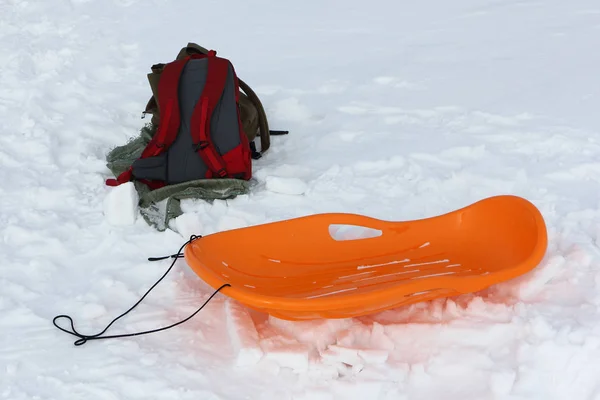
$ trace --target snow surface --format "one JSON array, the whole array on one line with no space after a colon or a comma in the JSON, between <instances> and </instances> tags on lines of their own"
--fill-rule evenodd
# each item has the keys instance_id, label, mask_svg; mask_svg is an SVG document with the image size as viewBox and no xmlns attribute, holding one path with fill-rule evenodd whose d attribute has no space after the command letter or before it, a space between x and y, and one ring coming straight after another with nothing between
<instances>
[{"instance_id":1,"label":"snow surface","mask_svg":"<svg viewBox=\"0 0 600 400\"><path fill-rule=\"evenodd\" d=\"M407 2L350 0L313 2L121 0L6 1L0 3L0 255L0 399L312 399L600 399L600 74L600 4L596 1L471 0ZM145 258L174 253L191 233L204 234L319 212L353 212L390 220L406 220L441 214L495 194L515 194L529 199L541 209L549 229L549 249L541 265L529 275L476 294L432 301L353 320L288 322L253 312L219 294L195 318L171 330L145 336L89 342L80 348L50 323L56 314L69 313L82 333L95 333L138 300L164 271L169 261L150 263ZM182 203L184 213L167 232L158 233L140 218L115 227L105 213L105 199L116 189L105 186L105 153L136 135L143 123L139 116L151 93L145 77L153 63L170 61L188 40L212 48L232 60L240 77L254 87L266 106L272 129L290 129L290 135L272 137L272 149L253 165L258 184L250 194L228 201ZM191 313L213 292L180 260L172 272L136 310L111 328L111 335L155 328L178 321Z\"/></svg>"}]
</instances>

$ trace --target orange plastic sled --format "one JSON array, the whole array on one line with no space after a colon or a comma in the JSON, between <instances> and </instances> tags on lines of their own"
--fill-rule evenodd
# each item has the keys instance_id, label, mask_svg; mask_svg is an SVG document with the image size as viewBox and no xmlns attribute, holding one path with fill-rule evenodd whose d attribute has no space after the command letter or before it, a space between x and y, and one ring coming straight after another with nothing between
<instances>
[{"instance_id":1,"label":"orange plastic sled","mask_svg":"<svg viewBox=\"0 0 600 400\"><path fill-rule=\"evenodd\" d=\"M231 284L221 292L253 309L268 313L278 318L291 320L356 317L418 302L477 291L528 272L541 262L547 247L547 231L542 215L532 203L519 197L506 195L487 198L461 209L437 217L401 222L389 222L355 214L333 213L313 215L207 235L185 247L185 260L199 277L215 289L226 283ZM340 225L367 227L378 231L367 237L341 239L331 232Z\"/></svg>"}]
</instances>

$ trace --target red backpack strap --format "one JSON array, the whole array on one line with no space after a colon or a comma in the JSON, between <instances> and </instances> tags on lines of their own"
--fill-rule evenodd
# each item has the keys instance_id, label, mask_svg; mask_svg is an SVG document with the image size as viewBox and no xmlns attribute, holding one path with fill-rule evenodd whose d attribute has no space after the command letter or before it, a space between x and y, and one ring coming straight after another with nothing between
<instances>
[{"instance_id":1,"label":"red backpack strap","mask_svg":"<svg viewBox=\"0 0 600 400\"><path fill-rule=\"evenodd\" d=\"M210 133L211 119L214 110L222 95L225 85L229 69L229 64L227 60L217 57L215 52L211 50L207 57L207 73L206 82L203 91L191 117L191 122L190 126L192 139L196 150L208 168L207 177L217 177L224 178L229 176L225 162L217 151L212 141Z\"/></svg>"},{"instance_id":2,"label":"red backpack strap","mask_svg":"<svg viewBox=\"0 0 600 400\"><path fill-rule=\"evenodd\" d=\"M185 57L187 58L176 61L170 63L165 66L160 78L158 89L158 102L161 118L160 122L156 132L143 151L140 158L144 158L157 156L166 151L176 138L180 123L180 114L178 96L178 91L180 76L187 62L192 57ZM115 179L109 179L105 181L108 186L117 186L132 179L132 166L121 174Z\"/></svg>"}]
</instances>

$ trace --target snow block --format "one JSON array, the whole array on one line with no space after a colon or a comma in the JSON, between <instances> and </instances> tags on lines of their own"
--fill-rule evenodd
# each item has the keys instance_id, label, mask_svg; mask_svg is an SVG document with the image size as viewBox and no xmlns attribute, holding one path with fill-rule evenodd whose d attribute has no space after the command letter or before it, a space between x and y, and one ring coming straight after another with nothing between
<instances>
[{"instance_id":1,"label":"snow block","mask_svg":"<svg viewBox=\"0 0 600 400\"><path fill-rule=\"evenodd\" d=\"M389 356L389 352L384 350L370 349L362 349L358 351L358 356L363 359L365 363L372 364L384 364L387 360Z\"/></svg>"},{"instance_id":2,"label":"snow block","mask_svg":"<svg viewBox=\"0 0 600 400\"><path fill-rule=\"evenodd\" d=\"M187 239L193 234L198 235L203 233L203 226L202 222L198 213L184 213L175 219L175 226L180 235Z\"/></svg>"},{"instance_id":3,"label":"snow block","mask_svg":"<svg viewBox=\"0 0 600 400\"><path fill-rule=\"evenodd\" d=\"M267 333L267 335L261 339L261 347L264 353L264 360L273 362L281 368L288 368L298 372L305 372L309 369L311 349L310 345L305 343L301 343L296 339L284 333L277 334L273 333L272 335ZM262 332L268 332L268 330Z\"/></svg>"},{"instance_id":4,"label":"snow block","mask_svg":"<svg viewBox=\"0 0 600 400\"><path fill-rule=\"evenodd\" d=\"M351 366L358 365L362 365L364 361L358 354L358 349L346 348L335 345L331 345L325 350L320 353L324 363L333 364L343 363Z\"/></svg>"},{"instance_id":5,"label":"snow block","mask_svg":"<svg viewBox=\"0 0 600 400\"><path fill-rule=\"evenodd\" d=\"M107 221L110 225L117 226L133 225L137 219L139 196L133 182L127 182L118 186L111 188L104 201L104 213Z\"/></svg>"},{"instance_id":6,"label":"snow block","mask_svg":"<svg viewBox=\"0 0 600 400\"><path fill-rule=\"evenodd\" d=\"M306 344L319 351L325 350L330 345L336 343L339 332L348 330L352 328L355 321L351 319L331 319L296 321L289 321L276 318L270 317L269 322L271 326L275 327L280 331L297 340L298 342Z\"/></svg>"},{"instance_id":7,"label":"snow block","mask_svg":"<svg viewBox=\"0 0 600 400\"><path fill-rule=\"evenodd\" d=\"M307 189L307 184L300 179L296 178L288 178L273 176L267 176L265 180L266 184L266 189L272 192L277 193L291 195L300 195L305 193Z\"/></svg>"},{"instance_id":8,"label":"snow block","mask_svg":"<svg viewBox=\"0 0 600 400\"><path fill-rule=\"evenodd\" d=\"M309 365L309 350L307 345L299 343L290 343L286 344L280 343L278 344L270 344L265 351L265 359L273 361L282 368L290 368L295 371L307 372Z\"/></svg>"},{"instance_id":9,"label":"snow block","mask_svg":"<svg viewBox=\"0 0 600 400\"><path fill-rule=\"evenodd\" d=\"M508 370L509 371L498 371L493 373L490 377L490 386L492 393L498 396L505 396L509 395L513 387L516 380L516 372Z\"/></svg>"},{"instance_id":10,"label":"snow block","mask_svg":"<svg viewBox=\"0 0 600 400\"><path fill-rule=\"evenodd\" d=\"M234 300L228 299L225 305L225 310L230 340L236 356L236 366L247 366L257 364L264 355L260 347L258 333L251 317L246 309Z\"/></svg>"}]
</instances>

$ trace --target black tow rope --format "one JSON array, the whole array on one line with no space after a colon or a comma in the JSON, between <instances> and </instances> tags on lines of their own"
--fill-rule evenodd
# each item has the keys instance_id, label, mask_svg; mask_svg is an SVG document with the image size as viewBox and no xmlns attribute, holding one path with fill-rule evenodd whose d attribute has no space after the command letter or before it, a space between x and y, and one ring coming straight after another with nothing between
<instances>
[{"instance_id":1,"label":"black tow rope","mask_svg":"<svg viewBox=\"0 0 600 400\"><path fill-rule=\"evenodd\" d=\"M67 315L58 315L52 320L55 327L62 331L79 338L74 343L75 346L80 346L92 340L129 337L142 335L161 331L169 329L181 324L192 318L205 307L216 294L224 288L231 285L226 283L220 287L192 314L186 318L176 323L163 327L151 330L125 334L111 335L103 335L115 322L126 315L141 303L144 299L166 276L172 269L178 259L183 257L183 250L185 246L197 239L203 237L198 235L192 235L188 241L183 244L177 253L163 257L151 257L147 259L150 261L155 261L173 258L172 262L168 269L136 303L126 311L114 319L99 333L92 335L85 335L80 333L75 329L73 319ZM60 319L67 319L70 323L70 330L64 328L58 325L56 321Z\"/></svg>"}]
</instances>

